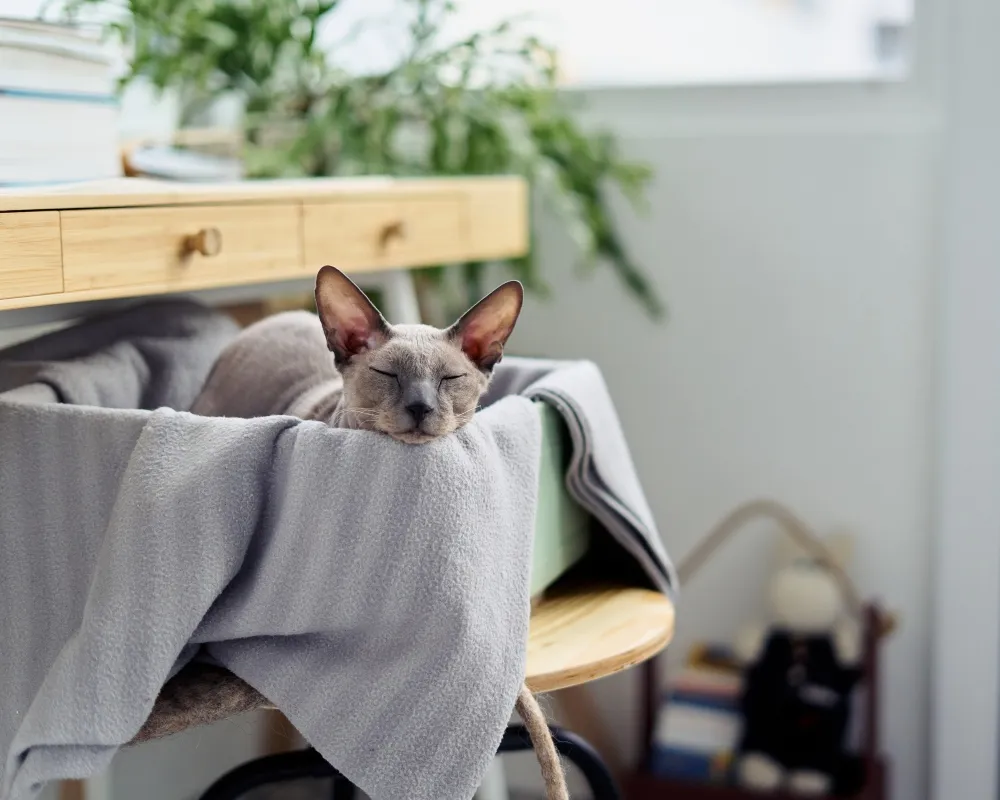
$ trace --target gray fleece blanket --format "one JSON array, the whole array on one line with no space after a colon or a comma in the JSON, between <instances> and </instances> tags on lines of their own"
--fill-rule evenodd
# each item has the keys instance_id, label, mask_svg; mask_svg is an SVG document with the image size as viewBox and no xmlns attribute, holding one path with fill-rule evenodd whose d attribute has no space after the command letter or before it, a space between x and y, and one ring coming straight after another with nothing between
<instances>
[{"instance_id":1,"label":"gray fleece blanket","mask_svg":"<svg viewBox=\"0 0 1000 800\"><path fill-rule=\"evenodd\" d=\"M0 352L0 795L1 800L27 798L47 780L94 775L138 732L164 682L195 657L223 665L273 701L321 754L375 800L468 800L495 752L523 677L528 615L528 583L541 430L529 397L551 401L566 417L576 445L568 485L662 590L677 585L635 477L606 388L593 365L504 361L486 407L460 433L414 448L383 436L277 416L249 420L201 417L173 409L188 409L234 327L225 317L192 303L159 302L115 314Z\"/></svg>"}]
</instances>

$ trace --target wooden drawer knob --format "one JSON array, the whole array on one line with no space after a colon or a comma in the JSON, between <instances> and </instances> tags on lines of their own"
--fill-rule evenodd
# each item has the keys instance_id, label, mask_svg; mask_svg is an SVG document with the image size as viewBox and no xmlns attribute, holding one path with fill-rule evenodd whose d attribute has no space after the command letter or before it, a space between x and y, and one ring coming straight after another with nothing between
<instances>
[{"instance_id":1,"label":"wooden drawer knob","mask_svg":"<svg viewBox=\"0 0 1000 800\"><path fill-rule=\"evenodd\" d=\"M197 233L184 238L182 249L185 255L190 255L196 253L209 257L217 255L222 250L222 235L218 228L212 227L200 229Z\"/></svg>"},{"instance_id":2,"label":"wooden drawer knob","mask_svg":"<svg viewBox=\"0 0 1000 800\"><path fill-rule=\"evenodd\" d=\"M380 232L379 241L380 248L385 249L393 239L401 239L405 238L406 231L404 222L401 220L396 220L385 225Z\"/></svg>"}]
</instances>

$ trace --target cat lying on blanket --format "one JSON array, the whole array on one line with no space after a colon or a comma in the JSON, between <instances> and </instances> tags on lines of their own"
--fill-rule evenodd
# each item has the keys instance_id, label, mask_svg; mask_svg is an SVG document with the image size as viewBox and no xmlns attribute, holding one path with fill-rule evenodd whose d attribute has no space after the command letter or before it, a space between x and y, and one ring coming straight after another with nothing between
<instances>
[{"instance_id":1,"label":"cat lying on blanket","mask_svg":"<svg viewBox=\"0 0 1000 800\"><path fill-rule=\"evenodd\" d=\"M390 325L366 296L344 273L327 265L318 272L316 287L317 317L305 311L279 314L249 326L222 352L191 411L200 415L252 417L281 413L326 422L335 427L379 431L407 444L420 445L455 431L472 418L519 315L523 298L522 286L516 281L505 283L472 307L452 326L444 330L424 325ZM529 731L541 765L549 800L563 800L568 797L562 768L542 712L527 686L521 687L516 708ZM213 693L254 691L235 678L228 682L212 674Z\"/></svg>"}]
</instances>

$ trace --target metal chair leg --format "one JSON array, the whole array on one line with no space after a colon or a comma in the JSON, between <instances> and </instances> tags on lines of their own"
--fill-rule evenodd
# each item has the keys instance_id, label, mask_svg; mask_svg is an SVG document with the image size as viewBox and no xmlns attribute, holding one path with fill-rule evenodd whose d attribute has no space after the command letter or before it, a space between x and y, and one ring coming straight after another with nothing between
<instances>
[{"instance_id":1,"label":"metal chair leg","mask_svg":"<svg viewBox=\"0 0 1000 800\"><path fill-rule=\"evenodd\" d=\"M201 795L200 800L237 800L251 790L270 784L306 778L333 779L332 800L354 800L357 788L311 748L304 750L262 757L237 767L217 780L208 790ZM558 728L551 728L555 743L560 754L579 769L588 783L594 800L620 800L621 795L614 779L598 753L581 737ZM505 732L497 753L517 752L532 749L530 738L524 725L510 725Z\"/></svg>"},{"instance_id":2,"label":"metal chair leg","mask_svg":"<svg viewBox=\"0 0 1000 800\"><path fill-rule=\"evenodd\" d=\"M337 800L352 800L354 786L330 765L312 747L305 750L277 754L256 759L239 766L222 776L201 795L200 800L237 800L250 791L266 785L305 778L332 778L334 783L333 797Z\"/></svg>"},{"instance_id":3,"label":"metal chair leg","mask_svg":"<svg viewBox=\"0 0 1000 800\"><path fill-rule=\"evenodd\" d=\"M338 776L333 779L330 797L330 800L356 800L358 790L356 786L347 779L342 776Z\"/></svg>"},{"instance_id":4,"label":"metal chair leg","mask_svg":"<svg viewBox=\"0 0 1000 800\"><path fill-rule=\"evenodd\" d=\"M594 800L620 800L621 796L618 786L605 763L591 745L575 734L552 726L551 730L556 748L562 756L575 765L581 772L589 785ZM533 749L529 735L524 725L512 725L507 728L497 753L516 752Z\"/></svg>"}]
</instances>

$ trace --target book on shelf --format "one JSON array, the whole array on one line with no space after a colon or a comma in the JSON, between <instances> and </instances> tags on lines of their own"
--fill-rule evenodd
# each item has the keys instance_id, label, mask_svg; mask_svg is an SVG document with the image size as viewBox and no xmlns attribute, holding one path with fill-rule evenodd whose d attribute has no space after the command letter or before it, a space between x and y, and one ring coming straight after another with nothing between
<instances>
[{"instance_id":1,"label":"book on shelf","mask_svg":"<svg viewBox=\"0 0 1000 800\"><path fill-rule=\"evenodd\" d=\"M686 667L671 679L660 706L654 731L649 768L654 774L682 780L719 783L727 780L742 728L742 719L739 708L742 689L742 673L728 665L692 658Z\"/></svg>"}]
</instances>

